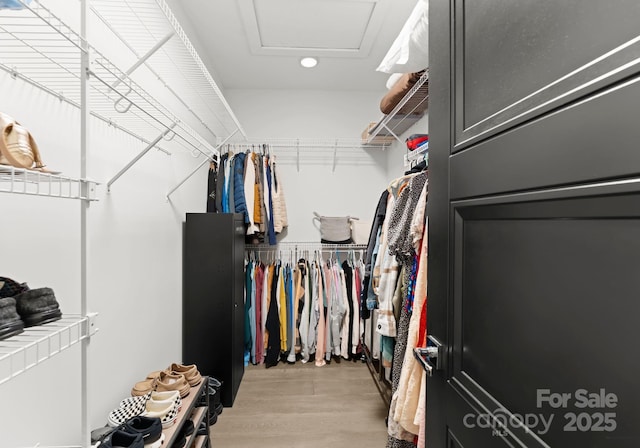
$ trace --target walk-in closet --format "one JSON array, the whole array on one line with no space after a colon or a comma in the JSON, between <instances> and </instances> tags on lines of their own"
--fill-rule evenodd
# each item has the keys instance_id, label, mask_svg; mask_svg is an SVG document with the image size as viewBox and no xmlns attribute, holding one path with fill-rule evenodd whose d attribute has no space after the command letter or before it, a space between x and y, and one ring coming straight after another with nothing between
<instances>
[{"instance_id":1,"label":"walk-in closet","mask_svg":"<svg viewBox=\"0 0 640 448\"><path fill-rule=\"evenodd\" d=\"M640 244L638 213L640 158L636 118L640 92L639 2L447 0L0 0L0 422L0 448L249 448L256 447L419 448L578 447L623 448L640 446L635 423L640 416L639 364L634 354Z\"/></svg>"}]
</instances>

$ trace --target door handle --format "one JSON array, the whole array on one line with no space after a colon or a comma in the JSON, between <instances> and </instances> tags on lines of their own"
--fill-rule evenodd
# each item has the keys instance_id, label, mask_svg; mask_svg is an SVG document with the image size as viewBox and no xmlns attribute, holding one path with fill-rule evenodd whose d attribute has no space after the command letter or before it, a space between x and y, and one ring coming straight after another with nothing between
<instances>
[{"instance_id":1,"label":"door handle","mask_svg":"<svg viewBox=\"0 0 640 448\"><path fill-rule=\"evenodd\" d=\"M443 358L442 356L444 348L443 344L433 336L429 335L427 338L427 347L417 348L413 348L414 357L419 361L426 372L427 376L432 376L434 370L442 370Z\"/></svg>"}]
</instances>

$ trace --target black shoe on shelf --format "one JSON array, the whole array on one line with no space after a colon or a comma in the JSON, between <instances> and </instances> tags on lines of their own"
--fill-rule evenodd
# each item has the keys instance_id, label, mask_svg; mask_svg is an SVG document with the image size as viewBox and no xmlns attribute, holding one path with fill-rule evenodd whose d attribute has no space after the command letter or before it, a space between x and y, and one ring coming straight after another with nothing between
<instances>
[{"instance_id":1,"label":"black shoe on shelf","mask_svg":"<svg viewBox=\"0 0 640 448\"><path fill-rule=\"evenodd\" d=\"M181 431L177 436L170 448L183 448L186 443L186 435L184 435Z\"/></svg>"},{"instance_id":2,"label":"black shoe on shelf","mask_svg":"<svg viewBox=\"0 0 640 448\"><path fill-rule=\"evenodd\" d=\"M25 327L40 325L61 319L62 315L56 298L52 289L47 287L28 290L15 296L16 304L16 309L21 318L24 323Z\"/></svg>"},{"instance_id":3,"label":"black shoe on shelf","mask_svg":"<svg viewBox=\"0 0 640 448\"><path fill-rule=\"evenodd\" d=\"M187 420L184 424L181 430L181 432L183 432L185 436L189 436L193 434L195 429L194 424L192 420Z\"/></svg>"},{"instance_id":4,"label":"black shoe on shelf","mask_svg":"<svg viewBox=\"0 0 640 448\"><path fill-rule=\"evenodd\" d=\"M116 428L116 430L114 431L101 442L100 448L144 448L144 443L142 434L131 434Z\"/></svg>"},{"instance_id":5,"label":"black shoe on shelf","mask_svg":"<svg viewBox=\"0 0 640 448\"><path fill-rule=\"evenodd\" d=\"M24 328L24 324L16 310L16 302L14 298L10 297L3 298L0 298L0 340L3 340L12 336L22 333Z\"/></svg>"},{"instance_id":6,"label":"black shoe on shelf","mask_svg":"<svg viewBox=\"0 0 640 448\"><path fill-rule=\"evenodd\" d=\"M209 426L212 426L216 424L217 423L218 415L218 414L212 411L212 412L209 413Z\"/></svg>"},{"instance_id":7,"label":"black shoe on shelf","mask_svg":"<svg viewBox=\"0 0 640 448\"><path fill-rule=\"evenodd\" d=\"M206 423L205 422L201 422L201 423L196 434L198 436L207 435L208 433L208 427Z\"/></svg>"},{"instance_id":8,"label":"black shoe on shelf","mask_svg":"<svg viewBox=\"0 0 640 448\"><path fill-rule=\"evenodd\" d=\"M162 426L160 418L154 418L143 416L137 416L126 421L120 428L122 430L131 434L141 434L143 437L143 441L146 446L159 440L162 435Z\"/></svg>"},{"instance_id":9,"label":"black shoe on shelf","mask_svg":"<svg viewBox=\"0 0 640 448\"><path fill-rule=\"evenodd\" d=\"M98 443L96 442L101 442L109 435L118 428L109 426L104 426L91 431L91 445Z\"/></svg>"}]
</instances>

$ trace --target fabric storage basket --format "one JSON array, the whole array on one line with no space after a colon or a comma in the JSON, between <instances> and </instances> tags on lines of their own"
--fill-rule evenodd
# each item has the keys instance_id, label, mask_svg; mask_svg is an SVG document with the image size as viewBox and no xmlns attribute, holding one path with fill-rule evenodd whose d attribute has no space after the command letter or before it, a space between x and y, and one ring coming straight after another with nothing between
<instances>
[{"instance_id":1,"label":"fabric storage basket","mask_svg":"<svg viewBox=\"0 0 640 448\"><path fill-rule=\"evenodd\" d=\"M337 244L348 244L352 242L351 225L352 220L359 219L350 216L340 217L334 217L322 216L315 212L313 220L318 222L322 243Z\"/></svg>"}]
</instances>

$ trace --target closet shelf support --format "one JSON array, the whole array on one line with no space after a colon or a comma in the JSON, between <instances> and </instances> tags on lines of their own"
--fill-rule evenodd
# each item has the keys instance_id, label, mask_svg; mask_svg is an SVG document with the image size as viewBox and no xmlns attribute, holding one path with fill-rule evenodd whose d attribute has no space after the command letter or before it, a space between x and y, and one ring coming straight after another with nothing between
<instances>
[{"instance_id":1,"label":"closet shelf support","mask_svg":"<svg viewBox=\"0 0 640 448\"><path fill-rule=\"evenodd\" d=\"M178 189L199 170L203 166L208 162L212 160L213 155L219 152L219 149L236 134L241 128L236 128L236 130L227 137L217 146L216 145L214 153L206 158L189 174L180 182L172 189L167 193L166 197L168 202L170 200L170 196Z\"/></svg>"},{"instance_id":2,"label":"closet shelf support","mask_svg":"<svg viewBox=\"0 0 640 448\"><path fill-rule=\"evenodd\" d=\"M107 183L107 191L110 192L110 188L113 183L117 180L136 163L168 134L172 132L177 123L174 123L170 126L157 137L144 149L122 169L110 180Z\"/></svg>"},{"instance_id":3,"label":"closet shelf support","mask_svg":"<svg viewBox=\"0 0 640 448\"><path fill-rule=\"evenodd\" d=\"M400 143L402 144L404 142L388 127L387 123L383 123L383 127Z\"/></svg>"},{"instance_id":4,"label":"closet shelf support","mask_svg":"<svg viewBox=\"0 0 640 448\"><path fill-rule=\"evenodd\" d=\"M175 32L170 32L153 46L148 52L138 59L129 69L125 71L126 76L130 76L134 71L142 65L154 54L175 35ZM124 80L118 79L113 83L112 88L116 87Z\"/></svg>"}]
</instances>

